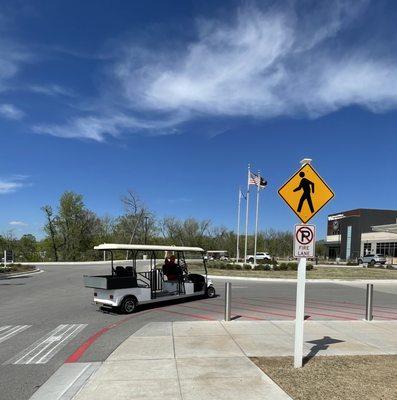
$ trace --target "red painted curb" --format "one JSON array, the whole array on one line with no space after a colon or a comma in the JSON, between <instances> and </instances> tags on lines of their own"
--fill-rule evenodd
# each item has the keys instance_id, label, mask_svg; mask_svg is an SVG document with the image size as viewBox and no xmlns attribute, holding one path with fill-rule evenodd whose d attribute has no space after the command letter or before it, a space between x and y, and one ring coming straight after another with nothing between
<instances>
[{"instance_id":1,"label":"red painted curb","mask_svg":"<svg viewBox=\"0 0 397 400\"><path fill-rule=\"evenodd\" d=\"M139 314L134 314L119 321L111 324L102 328L86 340L83 344L79 346L77 350L70 355L66 360L65 363L74 363L79 361L80 359L89 348L97 339L110 330L119 326L126 322L132 318L145 314L152 311L152 310L141 311Z\"/></svg>"}]
</instances>

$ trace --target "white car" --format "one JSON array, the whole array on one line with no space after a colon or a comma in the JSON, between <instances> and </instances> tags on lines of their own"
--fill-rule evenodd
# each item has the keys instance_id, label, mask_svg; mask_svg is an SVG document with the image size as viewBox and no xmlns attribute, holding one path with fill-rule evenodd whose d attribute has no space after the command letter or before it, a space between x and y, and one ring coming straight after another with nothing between
<instances>
[{"instance_id":1,"label":"white car","mask_svg":"<svg viewBox=\"0 0 397 400\"><path fill-rule=\"evenodd\" d=\"M361 264L366 263L371 265L380 264L384 264L386 263L386 259L384 255L380 254L368 254L358 259L358 263Z\"/></svg>"},{"instance_id":2,"label":"white car","mask_svg":"<svg viewBox=\"0 0 397 400\"><path fill-rule=\"evenodd\" d=\"M256 260L266 260L270 261L272 258L269 253L265 252L257 252L256 255ZM247 255L247 261L251 263L253 263L255 259L254 255Z\"/></svg>"}]
</instances>

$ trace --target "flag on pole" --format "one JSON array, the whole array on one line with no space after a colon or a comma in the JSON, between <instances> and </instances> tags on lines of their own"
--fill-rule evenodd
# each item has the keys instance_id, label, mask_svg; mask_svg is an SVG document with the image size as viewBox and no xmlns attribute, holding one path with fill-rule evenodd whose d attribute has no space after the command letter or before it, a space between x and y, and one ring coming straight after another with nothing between
<instances>
[{"instance_id":1,"label":"flag on pole","mask_svg":"<svg viewBox=\"0 0 397 400\"><path fill-rule=\"evenodd\" d=\"M260 188L265 188L267 185L267 181L262 177L252 172L250 172L248 185L254 185Z\"/></svg>"}]
</instances>

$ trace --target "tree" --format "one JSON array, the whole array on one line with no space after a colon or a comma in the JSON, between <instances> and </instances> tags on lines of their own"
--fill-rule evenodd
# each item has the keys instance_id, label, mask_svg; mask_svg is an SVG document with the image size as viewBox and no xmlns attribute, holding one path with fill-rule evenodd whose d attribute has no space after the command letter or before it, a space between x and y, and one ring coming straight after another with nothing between
<instances>
[{"instance_id":1,"label":"tree","mask_svg":"<svg viewBox=\"0 0 397 400\"><path fill-rule=\"evenodd\" d=\"M193 218L189 218L183 221L177 219L173 217L165 217L160 223L160 230L164 238L171 242L173 245L196 246L204 246L208 243L208 239L210 234L210 229L211 221L207 220L199 221Z\"/></svg>"},{"instance_id":2,"label":"tree","mask_svg":"<svg viewBox=\"0 0 397 400\"><path fill-rule=\"evenodd\" d=\"M23 261L36 261L39 259L37 251L37 242L35 236L31 234L25 234L19 239L16 253L16 259Z\"/></svg>"},{"instance_id":3,"label":"tree","mask_svg":"<svg viewBox=\"0 0 397 400\"><path fill-rule=\"evenodd\" d=\"M144 243L145 239L150 238L156 233L156 225L154 215L151 213L133 190L129 189L126 195L121 198L122 203L124 207L124 214L117 218L114 225L114 237L115 241L123 243ZM128 257L128 251L127 253L127 259Z\"/></svg>"},{"instance_id":4,"label":"tree","mask_svg":"<svg viewBox=\"0 0 397 400\"><path fill-rule=\"evenodd\" d=\"M98 234L99 220L97 216L91 211L87 210L84 204L82 195L71 192L65 192L60 199L58 215L55 220L56 231L60 237L61 243L59 249L63 260L68 260L75 261L87 258L87 252L92 253L96 234Z\"/></svg>"},{"instance_id":5,"label":"tree","mask_svg":"<svg viewBox=\"0 0 397 400\"><path fill-rule=\"evenodd\" d=\"M58 261L58 246L56 237L57 237L56 229L54 221L52 206L46 205L42 207L42 211L44 212L46 216L47 222L44 227L44 230L49 236L51 243L52 254L53 256L54 261Z\"/></svg>"}]
</instances>

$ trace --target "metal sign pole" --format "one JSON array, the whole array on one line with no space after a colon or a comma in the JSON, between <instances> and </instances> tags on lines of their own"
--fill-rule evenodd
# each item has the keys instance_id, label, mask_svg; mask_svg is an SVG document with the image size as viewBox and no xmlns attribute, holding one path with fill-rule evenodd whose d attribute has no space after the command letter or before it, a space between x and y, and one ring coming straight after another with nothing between
<instances>
[{"instance_id":1,"label":"metal sign pole","mask_svg":"<svg viewBox=\"0 0 397 400\"><path fill-rule=\"evenodd\" d=\"M257 244L258 228L259 208L259 202L260 186L261 177L260 179L260 173L258 170L258 177L259 181L257 186L256 203L256 209L255 228L254 248L254 266L256 266L257 256Z\"/></svg>"},{"instance_id":2,"label":"metal sign pole","mask_svg":"<svg viewBox=\"0 0 397 400\"><path fill-rule=\"evenodd\" d=\"M7 250L4 250L4 267L6 270L7 264Z\"/></svg>"},{"instance_id":3,"label":"metal sign pole","mask_svg":"<svg viewBox=\"0 0 397 400\"><path fill-rule=\"evenodd\" d=\"M238 205L237 227L237 235L236 254L236 260L237 264L239 262L240 254L240 248L239 250L240 244L240 225L241 203L241 199L242 195L241 188L239 188Z\"/></svg>"},{"instance_id":4,"label":"metal sign pole","mask_svg":"<svg viewBox=\"0 0 397 400\"><path fill-rule=\"evenodd\" d=\"M303 360L303 353L304 319L305 297L305 290L306 268L306 264L307 260L306 257L301 257L298 266L297 286L296 299L296 307L295 330L295 336L294 359L294 368L301 368Z\"/></svg>"},{"instance_id":5,"label":"metal sign pole","mask_svg":"<svg viewBox=\"0 0 397 400\"><path fill-rule=\"evenodd\" d=\"M247 258L248 240L248 231L249 211L249 205L250 187L250 183L249 185L250 177L250 164L248 164L248 169L247 184L246 203L246 211L245 230L245 239L244 258L244 264L248 263L247 262Z\"/></svg>"}]
</instances>

